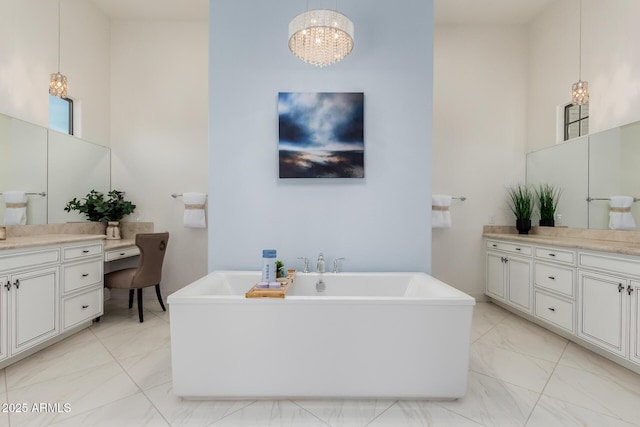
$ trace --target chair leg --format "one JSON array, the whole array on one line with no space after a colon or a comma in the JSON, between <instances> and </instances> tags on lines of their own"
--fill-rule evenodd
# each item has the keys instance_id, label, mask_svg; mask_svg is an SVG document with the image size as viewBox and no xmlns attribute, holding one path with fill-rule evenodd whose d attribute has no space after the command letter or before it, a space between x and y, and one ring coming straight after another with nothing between
<instances>
[{"instance_id":1,"label":"chair leg","mask_svg":"<svg viewBox=\"0 0 640 427\"><path fill-rule=\"evenodd\" d=\"M131 309L133 305L134 293L134 289L130 289L129 294L129 309Z\"/></svg>"},{"instance_id":2,"label":"chair leg","mask_svg":"<svg viewBox=\"0 0 640 427\"><path fill-rule=\"evenodd\" d=\"M143 288L138 288L137 293L137 298L138 306L139 318L141 324L143 322L143 318L142 299L142 292Z\"/></svg>"},{"instance_id":3,"label":"chair leg","mask_svg":"<svg viewBox=\"0 0 640 427\"><path fill-rule=\"evenodd\" d=\"M164 312L166 309L163 303L162 297L161 295L160 288L159 284L156 284L155 287L156 292L158 300Z\"/></svg>"}]
</instances>

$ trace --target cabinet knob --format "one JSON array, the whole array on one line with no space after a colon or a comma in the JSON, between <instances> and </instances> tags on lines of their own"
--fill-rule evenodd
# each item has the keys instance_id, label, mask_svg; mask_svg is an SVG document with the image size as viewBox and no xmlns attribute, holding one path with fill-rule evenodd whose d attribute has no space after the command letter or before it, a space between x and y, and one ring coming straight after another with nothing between
<instances>
[{"instance_id":1,"label":"cabinet knob","mask_svg":"<svg viewBox=\"0 0 640 427\"><path fill-rule=\"evenodd\" d=\"M618 285L618 290L620 294L625 288L620 282Z\"/></svg>"},{"instance_id":2,"label":"cabinet knob","mask_svg":"<svg viewBox=\"0 0 640 427\"><path fill-rule=\"evenodd\" d=\"M17 288L15 289L19 289L20 283L19 279L16 279L14 283L14 286Z\"/></svg>"},{"instance_id":3,"label":"cabinet knob","mask_svg":"<svg viewBox=\"0 0 640 427\"><path fill-rule=\"evenodd\" d=\"M632 295L631 294L634 290L629 284L627 288L628 295Z\"/></svg>"},{"instance_id":4,"label":"cabinet knob","mask_svg":"<svg viewBox=\"0 0 640 427\"><path fill-rule=\"evenodd\" d=\"M555 308L551 307L548 307L548 311L549 310L553 312L555 312Z\"/></svg>"},{"instance_id":5,"label":"cabinet knob","mask_svg":"<svg viewBox=\"0 0 640 427\"><path fill-rule=\"evenodd\" d=\"M84 273L83 275L82 273L82 277L87 277L90 275L88 273Z\"/></svg>"},{"instance_id":6,"label":"cabinet knob","mask_svg":"<svg viewBox=\"0 0 640 427\"><path fill-rule=\"evenodd\" d=\"M547 277L551 280L555 280L555 277L553 276L549 276Z\"/></svg>"},{"instance_id":7,"label":"cabinet knob","mask_svg":"<svg viewBox=\"0 0 640 427\"><path fill-rule=\"evenodd\" d=\"M492 247L496 248L499 246L496 244L492 244Z\"/></svg>"},{"instance_id":8,"label":"cabinet knob","mask_svg":"<svg viewBox=\"0 0 640 427\"><path fill-rule=\"evenodd\" d=\"M521 248L517 247L514 249L517 251L521 251Z\"/></svg>"},{"instance_id":9,"label":"cabinet knob","mask_svg":"<svg viewBox=\"0 0 640 427\"><path fill-rule=\"evenodd\" d=\"M551 257L555 257L557 255L554 253L549 253L548 255Z\"/></svg>"},{"instance_id":10,"label":"cabinet knob","mask_svg":"<svg viewBox=\"0 0 640 427\"><path fill-rule=\"evenodd\" d=\"M126 254L124 252L119 254L120 256L124 256Z\"/></svg>"},{"instance_id":11,"label":"cabinet knob","mask_svg":"<svg viewBox=\"0 0 640 427\"><path fill-rule=\"evenodd\" d=\"M7 290L10 291L11 285L11 284L8 280L7 283L4 285Z\"/></svg>"},{"instance_id":12,"label":"cabinet knob","mask_svg":"<svg viewBox=\"0 0 640 427\"><path fill-rule=\"evenodd\" d=\"M89 305L82 305L82 309L85 309L89 307Z\"/></svg>"},{"instance_id":13,"label":"cabinet knob","mask_svg":"<svg viewBox=\"0 0 640 427\"><path fill-rule=\"evenodd\" d=\"M90 252L90 250L86 249L85 249L81 252L85 254Z\"/></svg>"}]
</instances>

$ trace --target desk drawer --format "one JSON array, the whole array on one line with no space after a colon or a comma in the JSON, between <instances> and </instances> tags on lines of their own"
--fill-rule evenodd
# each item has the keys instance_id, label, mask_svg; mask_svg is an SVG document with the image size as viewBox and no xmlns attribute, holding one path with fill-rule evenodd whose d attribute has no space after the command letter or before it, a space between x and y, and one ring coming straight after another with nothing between
<instances>
[{"instance_id":1,"label":"desk drawer","mask_svg":"<svg viewBox=\"0 0 640 427\"><path fill-rule=\"evenodd\" d=\"M132 247L128 247L117 250L110 250L105 253L105 262L113 261L119 259L136 256L140 254L139 248L136 246Z\"/></svg>"},{"instance_id":2,"label":"desk drawer","mask_svg":"<svg viewBox=\"0 0 640 427\"><path fill-rule=\"evenodd\" d=\"M76 260L93 256L102 254L102 243L87 243L87 244L78 246L68 247L63 248L63 261Z\"/></svg>"},{"instance_id":3,"label":"desk drawer","mask_svg":"<svg viewBox=\"0 0 640 427\"><path fill-rule=\"evenodd\" d=\"M509 243L500 241L488 240L487 243L487 248L490 249L499 250L516 254L532 256L532 247L530 246L513 243Z\"/></svg>"},{"instance_id":4,"label":"desk drawer","mask_svg":"<svg viewBox=\"0 0 640 427\"><path fill-rule=\"evenodd\" d=\"M548 290L560 293L571 298L575 298L574 270L570 268L566 268L559 266L536 262L534 268L534 280L535 286L544 288Z\"/></svg>"},{"instance_id":5,"label":"desk drawer","mask_svg":"<svg viewBox=\"0 0 640 427\"><path fill-rule=\"evenodd\" d=\"M103 314L103 288L97 288L90 291L63 300L63 329L65 330L80 323L97 317Z\"/></svg>"},{"instance_id":6,"label":"desk drawer","mask_svg":"<svg viewBox=\"0 0 640 427\"><path fill-rule=\"evenodd\" d=\"M100 283L102 283L103 277L103 260L101 259L76 264L63 266L63 281L64 279L63 290L65 294L82 288Z\"/></svg>"},{"instance_id":7,"label":"desk drawer","mask_svg":"<svg viewBox=\"0 0 640 427\"><path fill-rule=\"evenodd\" d=\"M562 250L556 249L554 248L536 247L535 252L535 257L538 258L553 261L575 265L576 255L574 251Z\"/></svg>"},{"instance_id":8,"label":"desk drawer","mask_svg":"<svg viewBox=\"0 0 640 427\"><path fill-rule=\"evenodd\" d=\"M575 303L563 300L559 298L537 291L535 291L535 316L570 332L575 334L575 318L574 313L575 307Z\"/></svg>"}]
</instances>

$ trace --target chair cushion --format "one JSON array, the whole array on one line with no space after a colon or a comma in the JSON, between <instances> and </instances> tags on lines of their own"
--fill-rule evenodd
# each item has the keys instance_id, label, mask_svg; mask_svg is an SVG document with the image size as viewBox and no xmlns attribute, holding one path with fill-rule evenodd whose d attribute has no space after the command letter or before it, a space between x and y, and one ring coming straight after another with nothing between
<instances>
[{"instance_id":1,"label":"chair cushion","mask_svg":"<svg viewBox=\"0 0 640 427\"><path fill-rule=\"evenodd\" d=\"M136 273L137 269L135 268L129 268L125 269L119 270L106 274L104 277L104 284L106 288L128 289L132 289L133 278Z\"/></svg>"}]
</instances>

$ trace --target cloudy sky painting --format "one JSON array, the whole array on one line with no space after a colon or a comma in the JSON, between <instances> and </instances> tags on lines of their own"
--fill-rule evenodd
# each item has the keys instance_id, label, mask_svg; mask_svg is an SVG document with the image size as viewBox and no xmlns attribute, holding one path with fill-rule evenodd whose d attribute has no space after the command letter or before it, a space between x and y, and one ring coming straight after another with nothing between
<instances>
[{"instance_id":1,"label":"cloudy sky painting","mask_svg":"<svg viewBox=\"0 0 640 427\"><path fill-rule=\"evenodd\" d=\"M364 178L364 93L279 93L278 101L279 123L279 162L280 178Z\"/></svg>"}]
</instances>

